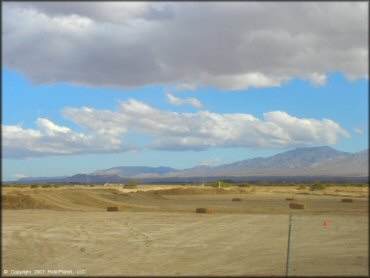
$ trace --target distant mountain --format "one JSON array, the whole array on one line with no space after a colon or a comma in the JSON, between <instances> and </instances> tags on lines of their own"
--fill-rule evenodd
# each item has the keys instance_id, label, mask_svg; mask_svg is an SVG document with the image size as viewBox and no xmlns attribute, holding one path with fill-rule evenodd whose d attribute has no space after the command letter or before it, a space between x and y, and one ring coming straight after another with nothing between
<instances>
[{"instance_id":1,"label":"distant mountain","mask_svg":"<svg viewBox=\"0 0 370 278\"><path fill-rule=\"evenodd\" d=\"M117 182L121 182L125 180L121 177L114 175L100 176L85 174L77 174L72 176L54 177L27 177L21 178L16 181L19 183L43 183L47 182L64 183L96 183Z\"/></svg>"},{"instance_id":2,"label":"distant mountain","mask_svg":"<svg viewBox=\"0 0 370 278\"><path fill-rule=\"evenodd\" d=\"M345 152L338 151L330 147L325 147L299 148L272 156L265 158L259 158L249 159L229 164L222 165L214 167L208 172L208 176L220 175L231 176L352 176L357 177L359 176L368 177L368 150L353 154Z\"/></svg>"},{"instance_id":3,"label":"distant mountain","mask_svg":"<svg viewBox=\"0 0 370 278\"><path fill-rule=\"evenodd\" d=\"M299 148L281 153L267 158L255 158L217 166L198 166L191 168L182 170L166 167L123 166L102 170L96 171L88 175L78 174L70 177L52 178L21 178L19 182L35 181L42 182L48 181L93 183L112 182L123 182L130 178L134 178L146 182L171 181L199 181L200 178L214 179L227 177L228 178L240 180L267 180L272 181L295 177L296 180L307 179L312 179L316 177L334 179L345 178L349 180L352 178L359 178L368 180L368 158L369 150L365 150L357 153L342 152L326 146L323 147Z\"/></svg>"},{"instance_id":4,"label":"distant mountain","mask_svg":"<svg viewBox=\"0 0 370 278\"><path fill-rule=\"evenodd\" d=\"M60 176L56 177L23 177L18 179L17 181L20 182L42 182L47 179L47 180L54 181L59 181L59 180L64 178L68 178L68 176Z\"/></svg>"},{"instance_id":5,"label":"distant mountain","mask_svg":"<svg viewBox=\"0 0 370 278\"><path fill-rule=\"evenodd\" d=\"M92 173L94 175L100 176L115 175L122 177L128 178L141 176L142 175L149 176L147 175L160 176L171 172L175 172L180 171L173 168L167 167L156 167L136 166L123 166L119 167L116 167L104 170L99 170Z\"/></svg>"},{"instance_id":6,"label":"distant mountain","mask_svg":"<svg viewBox=\"0 0 370 278\"><path fill-rule=\"evenodd\" d=\"M369 154L368 150L364 151L339 157L330 161L323 161L313 166L310 170L313 174L325 174L323 173L329 174L333 176L339 176L343 175L352 176L368 176L369 174L368 170L369 162Z\"/></svg>"},{"instance_id":7,"label":"distant mountain","mask_svg":"<svg viewBox=\"0 0 370 278\"><path fill-rule=\"evenodd\" d=\"M236 175L273 175L277 176L282 175L286 176L295 175L332 175L332 172L324 171L321 170L323 165L329 164L346 159L349 161L351 154L346 152L341 152L329 147L323 146L325 147L299 148L272 156L267 158L260 158L250 159L238 162L220 166L215 169L218 172L225 172ZM347 173L351 175L354 170L357 174L357 170L346 167L340 171L343 175Z\"/></svg>"}]
</instances>

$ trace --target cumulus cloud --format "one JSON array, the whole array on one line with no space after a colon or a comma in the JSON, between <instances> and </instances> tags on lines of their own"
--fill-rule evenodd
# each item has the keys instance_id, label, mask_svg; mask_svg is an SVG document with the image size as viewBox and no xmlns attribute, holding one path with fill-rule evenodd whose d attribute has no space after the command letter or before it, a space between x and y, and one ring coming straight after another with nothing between
<instances>
[{"instance_id":1,"label":"cumulus cloud","mask_svg":"<svg viewBox=\"0 0 370 278\"><path fill-rule=\"evenodd\" d=\"M200 109L204 108L204 106L202 103L202 102L195 98L190 98L184 99L176 97L174 95L167 93L166 95L169 102L173 105L179 106L186 105L190 105Z\"/></svg>"},{"instance_id":2,"label":"cumulus cloud","mask_svg":"<svg viewBox=\"0 0 370 278\"><path fill-rule=\"evenodd\" d=\"M203 150L216 147L241 147L254 148L258 147L277 148L286 148L298 146L307 146L319 144L335 144L341 136L348 137L349 133L332 120L328 119L318 119L298 118L281 111L266 112L263 119L259 119L252 115L240 113L226 114L219 114L208 111L202 111L195 113L180 113L169 111L162 111L136 100L130 100L121 104L116 112L83 108L66 108L63 112L65 117L95 132L109 132L113 130L118 133L131 132L150 136L155 139L151 146L156 149L171 150Z\"/></svg>"},{"instance_id":3,"label":"cumulus cloud","mask_svg":"<svg viewBox=\"0 0 370 278\"><path fill-rule=\"evenodd\" d=\"M134 148L134 146L124 145L120 140L115 137L106 136L106 134L95 133L91 135L76 132L66 127L59 126L47 119L39 118L37 122L38 129L26 129L19 126L5 125L2 126L2 134L3 154L5 158L22 158L43 156L50 155L65 155L89 153L104 153L124 151Z\"/></svg>"},{"instance_id":4,"label":"cumulus cloud","mask_svg":"<svg viewBox=\"0 0 370 278\"><path fill-rule=\"evenodd\" d=\"M325 84L327 73L341 71L351 80L368 76L368 18L366 2L287 2L283 3L265 2L162 2L93 2L89 3L77 2L8 2L3 4L3 61L5 67L20 72L36 83L64 82L92 86L108 86L130 88L158 84L183 87L211 86L226 90L244 89L251 87L275 87L296 77L309 80L316 84Z\"/></svg>"},{"instance_id":5,"label":"cumulus cloud","mask_svg":"<svg viewBox=\"0 0 370 278\"><path fill-rule=\"evenodd\" d=\"M3 134L3 151L4 157L13 158L19 158L35 156L90 153L115 152L122 152L139 148L130 142L124 142L124 136L130 133L153 138L149 146L141 146L161 150L171 150L175 151L194 150L198 151L214 148L242 147L249 148L286 148L328 144L335 144L342 137L347 137L351 135L335 122L329 119L322 119L298 118L281 111L265 112L263 120L252 115L240 113L226 114L219 114L208 111L201 111L194 113L181 113L159 110L137 100L130 100L121 103L116 111L94 109L86 107L78 108L68 107L63 110L64 117L81 126L87 133L82 133L74 131L67 127L60 126L47 119L41 118L37 120L38 129L25 129L21 127L6 125L2 127Z\"/></svg>"}]
</instances>

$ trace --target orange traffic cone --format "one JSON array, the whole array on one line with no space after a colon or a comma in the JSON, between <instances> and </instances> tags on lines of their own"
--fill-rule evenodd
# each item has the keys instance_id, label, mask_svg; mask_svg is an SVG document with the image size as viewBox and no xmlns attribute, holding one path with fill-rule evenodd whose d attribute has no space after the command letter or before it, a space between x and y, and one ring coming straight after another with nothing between
<instances>
[{"instance_id":1,"label":"orange traffic cone","mask_svg":"<svg viewBox=\"0 0 370 278\"><path fill-rule=\"evenodd\" d=\"M329 226L329 222L326 220L324 220L323 225L324 227L328 227Z\"/></svg>"}]
</instances>

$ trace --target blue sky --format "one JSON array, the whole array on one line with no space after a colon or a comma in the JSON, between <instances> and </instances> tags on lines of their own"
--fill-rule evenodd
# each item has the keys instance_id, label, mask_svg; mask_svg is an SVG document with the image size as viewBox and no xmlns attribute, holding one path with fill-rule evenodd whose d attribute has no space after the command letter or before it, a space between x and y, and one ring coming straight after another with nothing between
<instances>
[{"instance_id":1,"label":"blue sky","mask_svg":"<svg viewBox=\"0 0 370 278\"><path fill-rule=\"evenodd\" d=\"M247 3L230 4L224 3L208 3L214 8L211 12L204 4L199 7L173 3L95 3L91 6L58 3L10 4L3 7L9 16L3 19L4 60L2 70L2 91L3 181L26 176L62 176L125 165L166 166L177 168L187 168L202 164L217 165L260 156L268 156L297 147L328 145L342 151L357 152L368 148L368 90L367 63L362 58L367 57L367 30L360 24L368 21L365 5L340 4L338 9L332 11L330 3L302 3L300 7L308 16L292 18L301 25L297 31L284 19L287 13L293 16L297 5L284 4L278 16L265 26L258 21L254 22L256 29L247 31L251 19L245 19L246 14L269 15L275 8L262 2L259 9ZM221 41L206 18L212 11L220 18L222 25L238 27L224 33ZM202 29L189 33L185 32L194 19L190 15L193 10L198 9ZM336 16L347 19L338 23L345 32L332 28L326 16ZM311 13L317 5L321 5L325 15ZM187 50L195 45L199 52L199 56ZM127 27L127 22L135 26L134 31ZM178 28L173 31L169 21ZM117 9L121 11L115 18L114 13ZM210 36L204 41L204 32ZM13 19L18 13L20 21Z\"/></svg>"}]
</instances>

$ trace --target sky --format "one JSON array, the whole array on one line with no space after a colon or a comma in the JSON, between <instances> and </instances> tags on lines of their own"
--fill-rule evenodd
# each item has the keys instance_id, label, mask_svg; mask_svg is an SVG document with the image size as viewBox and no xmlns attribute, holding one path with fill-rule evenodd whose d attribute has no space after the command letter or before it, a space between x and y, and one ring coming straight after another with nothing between
<instances>
[{"instance_id":1,"label":"sky","mask_svg":"<svg viewBox=\"0 0 370 278\"><path fill-rule=\"evenodd\" d=\"M166 166L183 169L201 165L218 165L256 157L265 157L298 147L329 146L345 152L357 152L368 148L368 88L368 2L99 2L2 2L2 179L6 181L26 177L64 176L121 166Z\"/></svg>"}]
</instances>

